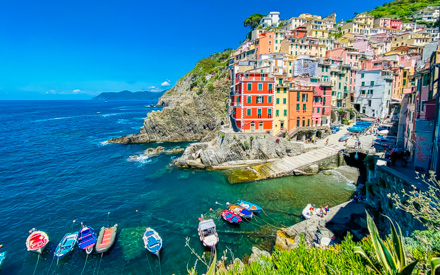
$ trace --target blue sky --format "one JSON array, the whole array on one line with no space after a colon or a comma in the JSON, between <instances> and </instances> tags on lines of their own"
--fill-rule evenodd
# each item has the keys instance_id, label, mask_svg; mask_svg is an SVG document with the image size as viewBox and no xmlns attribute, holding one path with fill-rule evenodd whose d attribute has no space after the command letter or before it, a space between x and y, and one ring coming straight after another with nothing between
<instances>
[{"instance_id":1,"label":"blue sky","mask_svg":"<svg viewBox=\"0 0 440 275\"><path fill-rule=\"evenodd\" d=\"M201 59L226 48L236 48L245 37L248 31L243 25L243 21L250 15L256 13L266 14L272 11L280 11L282 20L307 12L324 16L337 11L337 21L351 19L354 13L369 10L385 2L376 0L364 1L332 1L316 0L312 2L304 1L155 1L114 1L110 0L38 1L5 0L0 2L0 86L0 99L85 99L102 92L130 91L146 90L157 91L169 88Z\"/></svg>"}]
</instances>

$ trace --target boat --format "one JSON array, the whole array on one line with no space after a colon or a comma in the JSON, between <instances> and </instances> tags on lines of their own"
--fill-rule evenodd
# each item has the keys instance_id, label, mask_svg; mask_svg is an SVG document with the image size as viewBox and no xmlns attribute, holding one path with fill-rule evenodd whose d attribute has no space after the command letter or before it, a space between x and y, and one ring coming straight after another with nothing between
<instances>
[{"instance_id":1,"label":"boat","mask_svg":"<svg viewBox=\"0 0 440 275\"><path fill-rule=\"evenodd\" d=\"M236 214L233 212L229 210L225 210L221 213L221 217L226 221L232 224L238 224L242 221L241 217Z\"/></svg>"},{"instance_id":2,"label":"boat","mask_svg":"<svg viewBox=\"0 0 440 275\"><path fill-rule=\"evenodd\" d=\"M205 220L202 215L200 219L199 225L198 228L198 232L201 241L205 247L214 247L218 243L219 239L218 235L216 231L216 226L213 220L211 219Z\"/></svg>"},{"instance_id":3,"label":"boat","mask_svg":"<svg viewBox=\"0 0 440 275\"><path fill-rule=\"evenodd\" d=\"M6 252L2 252L1 254L0 252L0 268L1 268L4 262L4 260L6 256Z\"/></svg>"},{"instance_id":4,"label":"boat","mask_svg":"<svg viewBox=\"0 0 440 275\"><path fill-rule=\"evenodd\" d=\"M302 216L306 219L310 219L313 214L311 213L310 209L312 206L311 204L307 204L307 206L303 209L302 214Z\"/></svg>"},{"instance_id":5,"label":"boat","mask_svg":"<svg viewBox=\"0 0 440 275\"><path fill-rule=\"evenodd\" d=\"M64 257L73 250L78 240L78 232L74 232L76 233L68 233L64 235L64 236L59 243L55 250L54 255L56 258L60 259Z\"/></svg>"},{"instance_id":6,"label":"boat","mask_svg":"<svg viewBox=\"0 0 440 275\"><path fill-rule=\"evenodd\" d=\"M227 203L227 206L228 204L230 210L239 215L240 217L245 218L252 218L253 216L252 212L238 205L232 204Z\"/></svg>"},{"instance_id":7,"label":"boat","mask_svg":"<svg viewBox=\"0 0 440 275\"><path fill-rule=\"evenodd\" d=\"M49 242L49 238L47 234L44 232L33 229L30 232L30 234L27 238L26 243L27 249L28 251L35 252L41 254L44 249L48 243Z\"/></svg>"},{"instance_id":8,"label":"boat","mask_svg":"<svg viewBox=\"0 0 440 275\"><path fill-rule=\"evenodd\" d=\"M98 236L97 243L95 249L97 253L103 253L109 250L114 243L116 238L117 231L118 225L116 224L112 227L102 227Z\"/></svg>"},{"instance_id":9,"label":"boat","mask_svg":"<svg viewBox=\"0 0 440 275\"><path fill-rule=\"evenodd\" d=\"M95 232L92 227L84 225L83 226L79 233L78 244L79 248L86 251L87 254L91 254L95 245L97 241L96 237Z\"/></svg>"},{"instance_id":10,"label":"boat","mask_svg":"<svg viewBox=\"0 0 440 275\"><path fill-rule=\"evenodd\" d=\"M143 235L142 240L143 238L144 244L146 249L153 254L154 254L159 257L159 254L162 247L162 239L158 233L153 229L149 227L148 227Z\"/></svg>"},{"instance_id":11,"label":"boat","mask_svg":"<svg viewBox=\"0 0 440 275\"><path fill-rule=\"evenodd\" d=\"M263 209L259 206L255 204L246 201L240 200L239 201L239 206L240 206L246 209L255 213L260 213L262 210Z\"/></svg>"}]
</instances>

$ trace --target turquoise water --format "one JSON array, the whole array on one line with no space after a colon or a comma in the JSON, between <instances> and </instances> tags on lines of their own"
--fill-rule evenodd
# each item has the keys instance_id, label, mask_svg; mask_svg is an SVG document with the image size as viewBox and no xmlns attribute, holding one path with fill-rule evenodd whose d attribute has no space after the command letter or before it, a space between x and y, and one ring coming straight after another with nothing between
<instances>
[{"instance_id":1,"label":"turquoise water","mask_svg":"<svg viewBox=\"0 0 440 275\"><path fill-rule=\"evenodd\" d=\"M187 144L172 144L124 145L104 143L109 138L137 132L147 112L158 109L145 107L152 102L140 102L120 101L107 103L96 101L0 101L0 123L3 127L0 138L3 144L0 148L0 180L1 203L0 214L5 225L0 233L1 252L6 250L7 256L1 274L32 274L36 266L35 274L81 274L84 268L84 274L149 274L151 269L153 274L186 274L186 265L193 266L195 258L185 246L186 237L190 238L190 246L201 255L204 250L197 236L198 217L202 214L215 219L220 237L219 250L231 249L236 257L251 253L251 247L257 245L266 249L272 248L276 228L283 225L291 225L299 221L302 208L308 203L336 205L349 199L353 191L353 186L342 179L331 176L292 177L242 184L229 184L220 172L181 170L169 166L170 162L179 155L164 155L132 161L128 158L150 147L163 146L167 148L182 146ZM57 263L53 259L53 252L59 241L66 232L79 229L80 222L85 222L97 231L104 225L118 223L120 230L115 246L101 258L97 253L87 257L83 251L75 249L72 255ZM219 216L225 202L234 202L239 198L259 204L266 211L253 220L234 227L222 221ZM145 251L140 238L146 226L152 227L162 235L164 243L160 262ZM25 242L29 230L34 227L48 233L50 242L41 257L26 251Z\"/></svg>"}]
</instances>

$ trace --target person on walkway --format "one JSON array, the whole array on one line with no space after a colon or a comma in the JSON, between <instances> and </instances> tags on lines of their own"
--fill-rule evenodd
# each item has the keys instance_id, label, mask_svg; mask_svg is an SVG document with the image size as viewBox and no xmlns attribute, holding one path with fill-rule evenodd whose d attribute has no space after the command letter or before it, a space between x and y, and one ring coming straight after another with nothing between
<instances>
[{"instance_id":1,"label":"person on walkway","mask_svg":"<svg viewBox=\"0 0 440 275\"><path fill-rule=\"evenodd\" d=\"M329 142L329 138L327 138L326 140L326 144L327 146Z\"/></svg>"},{"instance_id":2,"label":"person on walkway","mask_svg":"<svg viewBox=\"0 0 440 275\"><path fill-rule=\"evenodd\" d=\"M312 140L312 144L315 144L315 138L313 137L310 139Z\"/></svg>"},{"instance_id":3,"label":"person on walkway","mask_svg":"<svg viewBox=\"0 0 440 275\"><path fill-rule=\"evenodd\" d=\"M329 212L329 207L327 203L325 206L325 209L326 213Z\"/></svg>"}]
</instances>

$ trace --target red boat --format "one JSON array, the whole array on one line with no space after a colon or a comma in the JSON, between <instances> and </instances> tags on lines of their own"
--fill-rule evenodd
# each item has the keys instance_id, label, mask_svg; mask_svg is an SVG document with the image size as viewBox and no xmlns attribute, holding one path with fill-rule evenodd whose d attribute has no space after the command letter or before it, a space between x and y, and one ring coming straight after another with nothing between
<instances>
[{"instance_id":1,"label":"red boat","mask_svg":"<svg viewBox=\"0 0 440 275\"><path fill-rule=\"evenodd\" d=\"M45 247L49 241L49 237L48 236L45 232L41 231L32 230L26 241L27 250L33 252L35 252L41 254Z\"/></svg>"},{"instance_id":2,"label":"red boat","mask_svg":"<svg viewBox=\"0 0 440 275\"><path fill-rule=\"evenodd\" d=\"M233 212L229 210L225 210L221 213L221 217L226 221L233 224L238 224L242 221L241 217L236 214Z\"/></svg>"}]
</instances>

